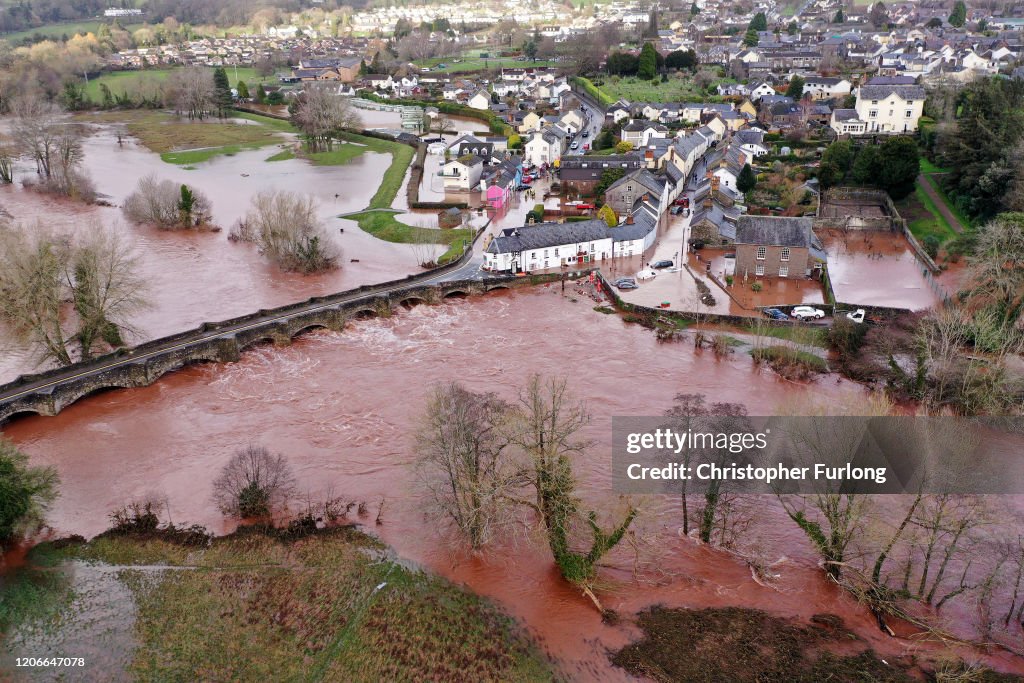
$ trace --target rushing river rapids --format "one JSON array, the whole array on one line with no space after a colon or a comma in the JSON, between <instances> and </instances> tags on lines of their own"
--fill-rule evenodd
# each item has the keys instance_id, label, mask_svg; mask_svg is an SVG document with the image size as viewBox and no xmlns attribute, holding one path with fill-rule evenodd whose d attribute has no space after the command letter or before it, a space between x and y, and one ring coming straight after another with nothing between
<instances>
[{"instance_id":1,"label":"rushing river rapids","mask_svg":"<svg viewBox=\"0 0 1024 683\"><path fill-rule=\"evenodd\" d=\"M783 381L739 353L720 361L685 344L659 344L649 331L592 311L590 301L563 298L556 287L541 287L413 308L391 318L356 321L341 333L319 332L300 338L290 347L259 347L234 364L191 367L146 388L105 393L84 399L53 418L32 417L9 424L4 431L39 463L56 465L65 486L49 518L57 533L92 535L104 529L108 512L130 500L153 495L167 501L167 512L175 522L202 523L219 532L230 529L211 503L211 480L236 447L258 441L289 456L303 492L314 500L330 494L369 503L368 524L403 555L498 601L527 624L574 678L607 680L624 674L608 665L605 649L622 645L633 635L625 628L604 625L590 603L560 580L542 544L525 534L482 557L465 557L439 535L417 494L410 468L413 432L431 384L456 379L475 390L493 391L510 400L532 372L567 376L574 394L585 399L595 421L587 431L595 446L575 464L583 498L594 509L611 513L620 503L610 491L610 416L658 414L670 405L676 392L705 393L709 400L743 402L751 413L768 413L806 398L840 404L864 392L859 386L830 377L806 386ZM641 509L635 553L625 546L613 556L602 594L609 607L628 612L654 602L692 607L742 605L805 618L820 612L838 613L882 653L901 652L908 643L881 636L867 612L822 578L800 532L769 504L755 531L761 553L779 576L769 588L756 583L746 562L679 537L679 508L674 498L650 496L637 500ZM371 521L384 500L380 526Z\"/></svg>"}]
</instances>

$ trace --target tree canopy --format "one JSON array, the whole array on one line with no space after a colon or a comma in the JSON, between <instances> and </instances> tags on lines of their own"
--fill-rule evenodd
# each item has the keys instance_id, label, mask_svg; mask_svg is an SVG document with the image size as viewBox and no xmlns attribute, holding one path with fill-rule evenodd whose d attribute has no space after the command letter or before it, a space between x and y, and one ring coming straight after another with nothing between
<instances>
[{"instance_id":1,"label":"tree canopy","mask_svg":"<svg viewBox=\"0 0 1024 683\"><path fill-rule=\"evenodd\" d=\"M958 0L954 5L953 9L948 18L949 25L959 28L961 27L966 23L967 9L963 0Z\"/></svg>"},{"instance_id":2,"label":"tree canopy","mask_svg":"<svg viewBox=\"0 0 1024 683\"><path fill-rule=\"evenodd\" d=\"M656 77L657 69L657 58L655 49L652 43L648 42L643 45L639 58L638 69L637 75L640 79L652 80Z\"/></svg>"}]
</instances>

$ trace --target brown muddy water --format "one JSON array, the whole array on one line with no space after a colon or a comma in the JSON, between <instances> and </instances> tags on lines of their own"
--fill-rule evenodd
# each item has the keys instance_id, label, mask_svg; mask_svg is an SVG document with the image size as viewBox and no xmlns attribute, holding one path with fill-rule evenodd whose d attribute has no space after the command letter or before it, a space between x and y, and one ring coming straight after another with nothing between
<instances>
[{"instance_id":1,"label":"brown muddy water","mask_svg":"<svg viewBox=\"0 0 1024 683\"><path fill-rule=\"evenodd\" d=\"M800 400L837 404L861 395L863 388L830 375L812 385L793 384L756 368L745 354L718 359L687 344L659 345L650 331L592 311L592 300L563 298L555 285L412 308L389 319L360 320L339 333L323 331L300 338L291 347L259 347L236 363L190 367L145 388L107 392L80 401L53 418L31 417L6 425L3 432L31 455L34 464L54 464L65 484L49 518L57 533L92 535L106 528L108 512L132 499L155 497L166 500L168 516L176 523L201 523L220 533L232 529L211 503L211 481L236 448L255 441L288 455L305 496L315 499L333 495L370 503L366 525L401 554L494 600L525 622L574 680L620 680L628 677L610 665L605 653L637 635L628 626L605 626L591 603L560 580L542 543L525 533L482 557L467 557L439 534L417 490L411 470L413 432L431 384L457 379L476 391L493 391L510 400L532 372L567 376L573 392L586 400L595 420L587 432L596 445L575 464L584 502L605 515L622 505L611 491L610 422L613 415L659 415L680 391L705 393L709 400L743 402L752 414L768 414ZM803 538L769 503L754 538L777 577L768 588L754 581L746 562L680 537L680 514L674 497L649 496L636 499L642 510L634 538L637 554L626 545L612 557L601 595L607 606L628 613L654 602L689 607L736 605L766 609L778 615L806 617L819 612L837 613L884 655L918 650L918 645L882 637L867 612L822 579ZM381 525L372 523L382 501Z\"/></svg>"},{"instance_id":2,"label":"brown muddy water","mask_svg":"<svg viewBox=\"0 0 1024 683\"><path fill-rule=\"evenodd\" d=\"M0 206L17 222L30 227L38 221L56 232L73 234L98 221L121 233L138 254L143 275L149 284L146 296L151 305L133 321L138 333L130 341L138 342L184 330L205 322L223 319L316 296L402 277L418 270L418 256L413 245L387 243L361 231L355 223L337 218L338 214L365 209L391 159L389 154L365 153L344 166L314 166L300 159L271 162L263 161L277 151L274 146L214 158L190 170L165 162L130 139L120 147L111 128L99 125L85 141L85 166L100 192L111 203L118 206L133 191L139 178L154 172L159 178L190 184L206 192L212 203L215 222L224 228L221 232L170 232L129 223L118 209L62 201L13 186L0 188ZM329 234L342 249L341 268L314 276L285 273L264 259L253 245L229 243L227 229L248 211L252 197L267 189L284 189L314 196ZM37 360L0 330L0 383L37 368ZM17 168L18 178L35 174L24 163ZM396 207L405 208L405 188L398 192Z\"/></svg>"}]
</instances>

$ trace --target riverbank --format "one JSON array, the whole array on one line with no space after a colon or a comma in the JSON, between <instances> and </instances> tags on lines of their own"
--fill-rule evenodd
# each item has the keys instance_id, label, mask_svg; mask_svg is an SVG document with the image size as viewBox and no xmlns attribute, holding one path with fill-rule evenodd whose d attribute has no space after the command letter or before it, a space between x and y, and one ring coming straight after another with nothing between
<instances>
[{"instance_id":1,"label":"riverbank","mask_svg":"<svg viewBox=\"0 0 1024 683\"><path fill-rule=\"evenodd\" d=\"M204 536L104 535L92 540L40 544L28 554L28 564L0 597L0 605L22 608L4 610L5 644L0 670L12 672L12 658L53 655L80 656L73 644L95 638L82 673L103 671L107 679L164 680L432 680L551 680L553 669L520 625L490 602L405 562L386 546L352 527L280 531L257 526L207 541ZM104 633L95 633L89 620L81 618L103 604L118 604ZM31 588L41 580L47 581L46 601ZM19 600L10 591L30 592L32 598ZM28 668L20 671L33 676L48 670Z\"/></svg>"}]
</instances>

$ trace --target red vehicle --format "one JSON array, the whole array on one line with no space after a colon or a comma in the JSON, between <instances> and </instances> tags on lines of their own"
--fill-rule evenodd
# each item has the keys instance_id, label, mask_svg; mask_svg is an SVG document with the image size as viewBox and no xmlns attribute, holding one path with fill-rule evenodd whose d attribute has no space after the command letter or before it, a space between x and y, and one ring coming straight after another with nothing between
<instances>
[{"instance_id":1,"label":"red vehicle","mask_svg":"<svg viewBox=\"0 0 1024 683\"><path fill-rule=\"evenodd\" d=\"M683 197L675 200L674 205L679 206L685 207L689 207L690 202L688 197Z\"/></svg>"},{"instance_id":2,"label":"red vehicle","mask_svg":"<svg viewBox=\"0 0 1024 683\"><path fill-rule=\"evenodd\" d=\"M580 203L575 205L575 208L579 210L592 210L596 208L595 204L589 203Z\"/></svg>"},{"instance_id":3,"label":"red vehicle","mask_svg":"<svg viewBox=\"0 0 1024 683\"><path fill-rule=\"evenodd\" d=\"M589 151L590 149L590 145L589 143L583 145L583 151Z\"/></svg>"}]
</instances>

